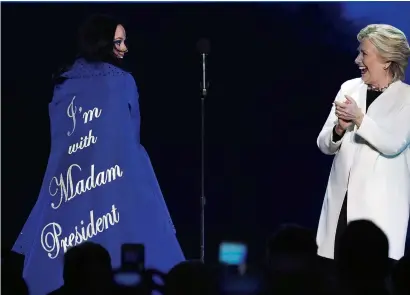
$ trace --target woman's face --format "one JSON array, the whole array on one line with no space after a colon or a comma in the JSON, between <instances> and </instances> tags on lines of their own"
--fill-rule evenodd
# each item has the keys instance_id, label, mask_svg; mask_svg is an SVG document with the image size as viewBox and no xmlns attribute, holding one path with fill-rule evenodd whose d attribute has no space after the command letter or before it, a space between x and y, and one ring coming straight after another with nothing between
<instances>
[{"instance_id":1,"label":"woman's face","mask_svg":"<svg viewBox=\"0 0 410 295\"><path fill-rule=\"evenodd\" d=\"M388 70L389 63L384 61L380 56L376 47L367 39L363 39L358 50L360 51L355 61L359 68L360 69L363 81L367 84L375 86L379 86L385 81L388 74Z\"/></svg>"},{"instance_id":2,"label":"woman's face","mask_svg":"<svg viewBox=\"0 0 410 295\"><path fill-rule=\"evenodd\" d=\"M126 33L124 28L122 25L118 25L115 32L114 41L114 47L113 51L116 57L121 59L125 57L124 56L128 51L126 44L125 46L126 37Z\"/></svg>"}]
</instances>

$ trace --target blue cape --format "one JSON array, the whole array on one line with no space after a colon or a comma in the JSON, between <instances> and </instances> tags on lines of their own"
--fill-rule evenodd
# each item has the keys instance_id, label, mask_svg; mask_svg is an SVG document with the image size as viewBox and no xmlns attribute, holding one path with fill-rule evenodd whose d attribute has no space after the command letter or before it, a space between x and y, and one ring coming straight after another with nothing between
<instances>
[{"instance_id":1,"label":"blue cape","mask_svg":"<svg viewBox=\"0 0 410 295\"><path fill-rule=\"evenodd\" d=\"M25 262L23 276L28 284L32 295L42 295L55 289L62 285L63 256L66 250L85 241L90 241L101 244L110 252L113 268L120 267L120 251L122 243L144 243L146 250L146 266L155 268L165 272L185 259L178 243L172 222L147 153L140 143L140 118L137 87L133 78L130 74L112 65L104 63L90 64L79 58L68 72L62 74L67 80L55 89L53 99L49 106L51 126L51 151L46 172L39 197L12 250L25 255Z\"/></svg>"}]
</instances>

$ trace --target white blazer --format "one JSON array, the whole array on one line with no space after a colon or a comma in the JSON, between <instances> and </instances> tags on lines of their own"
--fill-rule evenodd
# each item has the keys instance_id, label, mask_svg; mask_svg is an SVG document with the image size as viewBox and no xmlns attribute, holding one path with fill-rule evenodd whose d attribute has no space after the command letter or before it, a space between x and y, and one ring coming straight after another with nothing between
<instances>
[{"instance_id":1,"label":"white blazer","mask_svg":"<svg viewBox=\"0 0 410 295\"><path fill-rule=\"evenodd\" d=\"M337 122L334 105L317 139L318 148L326 155L335 155L331 169L323 204L317 233L318 255L333 259L335 236L339 215L346 191L348 191L347 212L347 222L360 219L366 219L372 221L384 231L389 241L389 257L397 260L401 258L404 254L410 207L410 86L400 81L395 82L370 105L359 129L355 127L348 129L341 140L337 142L332 141L333 128ZM367 87L360 77L345 82L336 96L337 101L345 102L345 95L351 96L362 110L366 111L366 97Z\"/></svg>"}]
</instances>

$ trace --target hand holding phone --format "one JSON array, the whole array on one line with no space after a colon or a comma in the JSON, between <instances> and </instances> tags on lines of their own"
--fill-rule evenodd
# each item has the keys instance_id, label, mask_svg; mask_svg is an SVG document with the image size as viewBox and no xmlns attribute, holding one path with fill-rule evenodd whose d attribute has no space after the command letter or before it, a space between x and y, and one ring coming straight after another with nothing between
<instances>
[{"instance_id":1,"label":"hand holding phone","mask_svg":"<svg viewBox=\"0 0 410 295\"><path fill-rule=\"evenodd\" d=\"M119 285L126 286L134 286L138 285L141 281L143 273L145 269L145 248L143 244L123 244L121 247L121 265L119 269L115 271L115 280Z\"/></svg>"}]
</instances>

